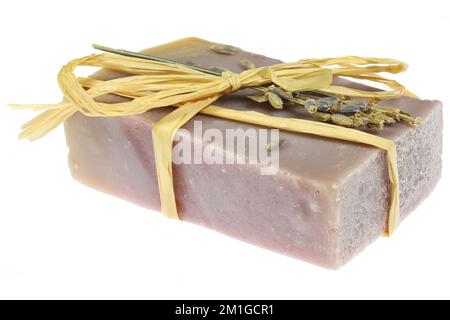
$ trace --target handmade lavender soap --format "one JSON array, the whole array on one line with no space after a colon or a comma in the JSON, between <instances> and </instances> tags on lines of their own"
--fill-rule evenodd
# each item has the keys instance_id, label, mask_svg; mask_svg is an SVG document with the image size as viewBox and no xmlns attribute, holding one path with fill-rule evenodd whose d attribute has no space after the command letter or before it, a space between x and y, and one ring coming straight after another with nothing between
<instances>
[{"instance_id":1,"label":"handmade lavender soap","mask_svg":"<svg viewBox=\"0 0 450 320\"><path fill-rule=\"evenodd\" d=\"M310 135L279 131L284 142L279 147L279 171L273 175L261 175L261 164L173 164L176 199L180 218L272 250L330 268L339 268L385 231L390 200L390 188L385 151L364 145ZM78 113L65 122L70 167L74 177L84 184L152 209L160 209L160 204L151 131L153 124L174 109L167 107L136 116L98 118L88 117ZM371 133L393 140L397 144L400 185L400 206L401 218L407 216L433 189L441 175L442 129L442 107L440 102L403 97L399 99L383 101L381 105L400 107L424 120L417 129L402 122ZM208 67L213 66L237 72L244 70L239 61L246 59L258 66L270 65L281 61L239 50L230 56L210 49L212 43L196 38L188 38L143 51L149 54ZM245 97L253 92L248 89L224 96L213 104L239 110L252 110L280 117L297 117L309 119L307 115L298 108L275 109L267 105L254 102ZM194 121L201 121L202 129L219 129L225 137L225 130L240 128L246 130L257 126L212 117L200 114L189 121L177 135L178 140L187 134L194 138ZM111 79L123 75L103 70L93 76L98 79ZM110 95L101 97L105 102L115 102L125 98ZM193 146L206 147L199 139L193 138ZM246 157L245 153L234 156Z\"/></svg>"}]
</instances>

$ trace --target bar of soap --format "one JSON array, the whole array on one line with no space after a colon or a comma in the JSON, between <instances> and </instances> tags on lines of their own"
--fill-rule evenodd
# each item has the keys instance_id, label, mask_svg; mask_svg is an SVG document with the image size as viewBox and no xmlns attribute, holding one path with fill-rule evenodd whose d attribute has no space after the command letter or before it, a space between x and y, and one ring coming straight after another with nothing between
<instances>
[{"instance_id":1,"label":"bar of soap","mask_svg":"<svg viewBox=\"0 0 450 320\"><path fill-rule=\"evenodd\" d=\"M280 147L279 172L274 175L260 175L260 165L179 164L173 166L176 197L180 218L277 252L333 269L339 268L386 231L387 216L390 200L390 189L385 152L374 147L304 134L279 131L285 141ZM74 178L87 185L149 208L159 210L160 205L151 133L152 126L174 108L166 107L136 116L101 118L87 117L78 113L64 123L69 150L69 164ZM398 149L398 163L400 182L400 207L402 220L433 190L441 174L442 132L442 107L440 102L403 97L381 103L401 108L423 118L423 124L416 129L402 122L373 133L395 141ZM211 43L197 38L188 38L150 49L143 52L180 61L197 63L205 67L215 66L238 72L242 71L239 61L246 58L259 66L274 64L281 61L239 50L232 56L210 50ZM245 97L249 89L221 97L215 104L239 110L253 110L275 116L309 118L300 108L279 110L252 101ZM224 133L226 129L249 129L255 126L199 114L183 127L193 136L194 121L202 121L203 130L214 128ZM102 70L93 76L99 79L112 79L123 75L106 70ZM110 95L102 97L102 101L115 102L125 98ZM194 139L193 144L197 145L202 142Z\"/></svg>"}]
</instances>

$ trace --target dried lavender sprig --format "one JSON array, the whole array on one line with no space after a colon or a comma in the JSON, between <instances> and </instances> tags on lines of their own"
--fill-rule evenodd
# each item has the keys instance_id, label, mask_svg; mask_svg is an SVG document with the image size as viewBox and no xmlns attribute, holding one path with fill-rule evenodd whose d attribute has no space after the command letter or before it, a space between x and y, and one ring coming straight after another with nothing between
<instances>
[{"instance_id":1,"label":"dried lavender sprig","mask_svg":"<svg viewBox=\"0 0 450 320\"><path fill-rule=\"evenodd\" d=\"M324 122L330 122L341 126L357 128L365 126L375 129L383 129L385 125L393 124L403 120L414 127L421 123L421 117L414 117L410 114L398 108L386 107L379 107L375 101L364 102L357 100L353 100L343 97L329 96L322 94L317 98L317 93L313 92L293 93L287 92L280 88L273 85L269 87L260 86L253 88L263 93L257 96L248 97L259 102L268 101L273 107L280 108L281 102L276 105L272 102L274 94L279 96L279 98L301 106L313 117ZM310 98L301 98L307 94ZM241 62L245 66L249 64L246 61L245 65Z\"/></svg>"}]
</instances>

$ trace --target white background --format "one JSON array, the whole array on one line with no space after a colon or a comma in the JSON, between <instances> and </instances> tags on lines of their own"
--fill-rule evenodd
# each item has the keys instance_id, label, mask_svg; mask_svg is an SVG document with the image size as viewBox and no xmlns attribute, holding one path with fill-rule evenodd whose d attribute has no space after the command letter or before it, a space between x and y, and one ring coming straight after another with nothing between
<instances>
[{"instance_id":1,"label":"white background","mask_svg":"<svg viewBox=\"0 0 450 320\"><path fill-rule=\"evenodd\" d=\"M61 97L56 81L56 75L62 65L70 59L92 53L91 44L97 42L112 46L138 50L188 36L197 36L213 41L237 45L247 50L290 61L302 58L336 56L349 54L398 58L409 63L411 69L396 78L421 97L441 99L445 104L450 100L449 67L450 8L447 1L284 1L153 1L36 1L10 0L0 2L1 59L0 90L0 298L296 298L450 298L450 237L448 148L444 147L444 174L435 191L403 224L392 238L381 238L341 270L331 271L266 251L190 224L167 220L161 215L82 186L71 178L67 165L67 151L62 127L36 143L16 140L20 125L34 116L33 112L8 110L6 103L37 103L58 102ZM444 112L447 125L449 112ZM448 137L448 125L443 133Z\"/></svg>"}]
</instances>

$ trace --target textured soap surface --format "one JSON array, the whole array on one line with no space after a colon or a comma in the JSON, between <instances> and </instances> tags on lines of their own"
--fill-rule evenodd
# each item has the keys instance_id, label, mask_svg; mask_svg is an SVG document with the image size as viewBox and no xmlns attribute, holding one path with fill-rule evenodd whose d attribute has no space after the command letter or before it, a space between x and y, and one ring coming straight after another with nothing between
<instances>
[{"instance_id":1,"label":"textured soap surface","mask_svg":"<svg viewBox=\"0 0 450 320\"><path fill-rule=\"evenodd\" d=\"M181 219L202 225L226 234L272 250L330 268L338 268L382 234L386 228L390 191L385 152L373 147L303 134L280 132L285 141L280 148L280 169L276 175L260 175L260 165L179 164L173 166L177 205ZM77 114L64 123L69 151L69 163L73 176L82 183L152 209L159 209L160 205L151 133L152 125L174 109L167 107L136 116L104 118L92 118ZM400 185L400 209L402 218L409 214L433 189L441 175L442 131L442 107L440 102L403 97L399 99L384 101L382 105L397 106L425 119L418 129L401 123L374 133L397 142ZM274 64L280 61L240 50L236 55L219 54L209 49L211 43L200 39L188 38L143 51L151 54L186 62L194 62L206 67L214 66L238 72L242 71L239 61L246 58L259 66ZM251 91L245 90L221 98L214 104L240 110L253 110L275 116L309 118L300 108L276 110L265 104L259 104L243 97ZM221 130L241 128L245 130L254 126L199 114L183 127L193 136L194 121L202 121L203 130L213 128ZM94 78L111 79L122 75L102 69ZM112 102L124 99L114 96L104 96L101 100ZM202 142L194 140L193 145Z\"/></svg>"}]
</instances>

